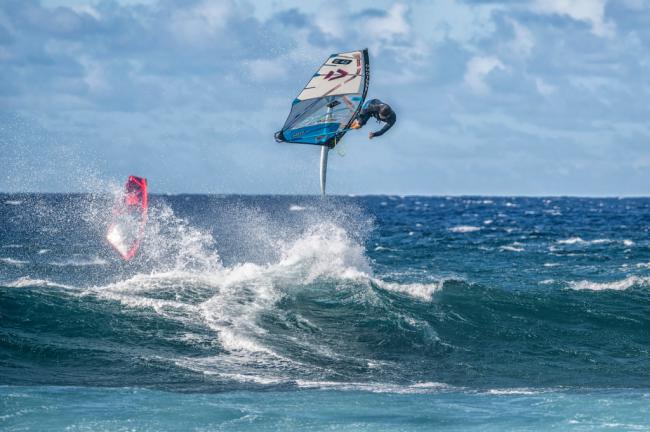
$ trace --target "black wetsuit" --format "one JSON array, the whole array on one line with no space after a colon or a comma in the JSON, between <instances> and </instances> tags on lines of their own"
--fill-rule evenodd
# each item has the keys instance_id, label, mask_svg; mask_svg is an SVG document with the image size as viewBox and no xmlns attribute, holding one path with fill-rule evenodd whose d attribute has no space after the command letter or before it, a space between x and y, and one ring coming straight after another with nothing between
<instances>
[{"instance_id":1,"label":"black wetsuit","mask_svg":"<svg viewBox=\"0 0 650 432\"><path fill-rule=\"evenodd\" d=\"M364 126L371 117L375 118L379 121L387 123L378 131L373 133L373 137L381 136L391 128L396 123L396 115L389 105L377 99L372 99L365 104L365 108L362 109L358 116L359 121L361 126ZM387 110L389 114L385 114ZM383 115L379 114L383 111Z\"/></svg>"}]
</instances>

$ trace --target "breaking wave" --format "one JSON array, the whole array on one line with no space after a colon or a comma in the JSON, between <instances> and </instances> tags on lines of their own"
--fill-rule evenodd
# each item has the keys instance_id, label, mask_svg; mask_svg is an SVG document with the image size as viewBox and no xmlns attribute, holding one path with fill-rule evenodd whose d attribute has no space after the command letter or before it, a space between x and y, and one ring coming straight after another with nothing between
<instances>
[{"instance_id":1,"label":"breaking wave","mask_svg":"<svg viewBox=\"0 0 650 432\"><path fill-rule=\"evenodd\" d=\"M583 246L598 245L605 245L615 243L620 243L628 247L634 246L635 242L629 239L617 240L606 238L601 238L590 240L585 240L580 237L569 237L571 238L557 240L556 243L560 245L579 245Z\"/></svg>"},{"instance_id":2,"label":"breaking wave","mask_svg":"<svg viewBox=\"0 0 650 432\"><path fill-rule=\"evenodd\" d=\"M29 263L29 261L16 259L15 258L7 257L2 257L1 259L0 257L0 262L11 266L21 267Z\"/></svg>"},{"instance_id":3,"label":"breaking wave","mask_svg":"<svg viewBox=\"0 0 650 432\"><path fill-rule=\"evenodd\" d=\"M631 276L624 279L610 282L597 282L585 280L568 283L570 288L576 290L588 290L592 291L615 290L620 291L629 289L633 287L646 287L650 285L650 277L645 277Z\"/></svg>"},{"instance_id":4,"label":"breaking wave","mask_svg":"<svg viewBox=\"0 0 650 432\"><path fill-rule=\"evenodd\" d=\"M415 224L424 238L429 227L420 221L388 227L381 241L366 241L373 222L354 206L312 203L295 212L286 201L278 206L276 215L235 204L223 209L218 224L210 219L191 223L160 199L152 203L149 223L139 256L127 266L111 252L74 251L62 256L54 243L39 263L9 268L15 275L0 283L5 287L0 312L12 330L3 335L3 353L20 363L29 373L15 374L5 380L11 384L37 383L71 385L143 386L193 391L206 389L311 388L400 393L439 391L449 388L477 387L494 394L527 394L528 389L581 384L638 386L648 383L642 379L633 382L635 362L620 363L620 344L641 355L647 344L647 314L638 305L648 301L646 286L649 280L641 274L609 282L591 282L587 274L567 283L562 264L545 262L549 258L541 254L535 272L544 276L533 279L534 290L509 289L478 279L474 261L457 274L453 260L430 263L437 254L423 251L420 240L407 235ZM479 245L506 252L485 254L511 267L494 266L502 279L518 271L515 260L526 258L536 246L516 233L509 238ZM103 239L101 200L85 214L90 226L99 226L91 240ZM468 237L480 242L482 237L449 234L444 224L435 235L453 238L446 247L456 247ZM47 265L47 273L84 274L84 278L65 280L30 270ZM411 247L408 265L395 267L395 256ZM472 232L459 223L453 233ZM549 243L544 239L536 254Z\"/></svg>"},{"instance_id":5,"label":"breaking wave","mask_svg":"<svg viewBox=\"0 0 650 432\"><path fill-rule=\"evenodd\" d=\"M482 227L474 226L460 225L462 226L458 226L452 227L448 229L450 232L459 233L469 233L479 231L480 231Z\"/></svg>"},{"instance_id":6,"label":"breaking wave","mask_svg":"<svg viewBox=\"0 0 650 432\"><path fill-rule=\"evenodd\" d=\"M108 261L105 259L95 256L96 257L73 257L62 260L57 260L50 262L50 265L61 267L74 267L97 266L104 266L108 264ZM45 252L39 251L39 254L47 253Z\"/></svg>"},{"instance_id":7,"label":"breaking wave","mask_svg":"<svg viewBox=\"0 0 650 432\"><path fill-rule=\"evenodd\" d=\"M29 277L25 276L12 281L9 281L2 284L4 286L12 288L35 287L48 287L69 289L73 288L71 286L58 283L44 279L33 279Z\"/></svg>"}]
</instances>

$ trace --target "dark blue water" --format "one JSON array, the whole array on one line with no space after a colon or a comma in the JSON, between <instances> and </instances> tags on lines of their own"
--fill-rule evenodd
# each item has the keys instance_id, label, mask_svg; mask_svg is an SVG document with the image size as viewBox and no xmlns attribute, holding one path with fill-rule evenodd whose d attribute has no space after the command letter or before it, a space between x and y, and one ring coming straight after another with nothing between
<instances>
[{"instance_id":1,"label":"dark blue water","mask_svg":"<svg viewBox=\"0 0 650 432\"><path fill-rule=\"evenodd\" d=\"M73 430L156 430L203 429L218 430L303 429L396 430L467 429L564 430L650 430L650 199L504 198L468 197L335 197L327 199L281 196L154 196L146 235L139 256L125 264L104 240L113 198L105 195L0 195L0 428L10 430L33 429L66 428Z\"/></svg>"}]
</instances>

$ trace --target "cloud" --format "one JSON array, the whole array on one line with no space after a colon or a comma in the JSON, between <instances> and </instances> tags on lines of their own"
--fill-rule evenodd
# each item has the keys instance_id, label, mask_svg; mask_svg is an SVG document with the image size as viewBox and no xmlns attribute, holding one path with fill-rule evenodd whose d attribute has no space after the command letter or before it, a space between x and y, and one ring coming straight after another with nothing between
<instances>
[{"instance_id":1,"label":"cloud","mask_svg":"<svg viewBox=\"0 0 650 432\"><path fill-rule=\"evenodd\" d=\"M537 77L536 79L535 77L535 85L537 90L541 95L545 96L549 96L555 92L556 88L553 86L547 83L541 78Z\"/></svg>"},{"instance_id":2,"label":"cloud","mask_svg":"<svg viewBox=\"0 0 650 432\"><path fill-rule=\"evenodd\" d=\"M605 37L611 37L615 35L615 25L610 21L605 21L605 12L606 0L536 0L532 6L532 10L544 14L553 14L567 16L574 20L586 22L590 24L592 33L598 36Z\"/></svg>"},{"instance_id":3,"label":"cloud","mask_svg":"<svg viewBox=\"0 0 650 432\"><path fill-rule=\"evenodd\" d=\"M489 87L485 81L488 75L495 70L506 70L506 68L502 62L497 58L492 56L478 56L471 58L467 65L467 68L464 77L464 82L475 92L483 94L489 92Z\"/></svg>"},{"instance_id":4,"label":"cloud","mask_svg":"<svg viewBox=\"0 0 650 432\"><path fill-rule=\"evenodd\" d=\"M279 58L277 59L259 59L253 60L247 63L250 75L255 81L262 82L277 82L287 75L286 63L286 59Z\"/></svg>"},{"instance_id":5,"label":"cloud","mask_svg":"<svg viewBox=\"0 0 650 432\"><path fill-rule=\"evenodd\" d=\"M417 7L412 6L413 12L411 16L415 26L421 35L426 35L437 42L451 40L467 48L477 41L491 37L498 29L494 18L497 13L505 9L504 5L487 2L473 4L460 0L436 0L418 3Z\"/></svg>"},{"instance_id":6,"label":"cloud","mask_svg":"<svg viewBox=\"0 0 650 432\"><path fill-rule=\"evenodd\" d=\"M172 14L170 22L170 31L185 40L191 43L202 43L207 38L213 37L220 32L224 30L233 11L233 5L227 0L216 2L205 0L185 8L175 9Z\"/></svg>"},{"instance_id":7,"label":"cloud","mask_svg":"<svg viewBox=\"0 0 650 432\"><path fill-rule=\"evenodd\" d=\"M640 11L649 7L650 5L650 1L648 0L620 0L621 2L624 6L633 10Z\"/></svg>"},{"instance_id":8,"label":"cloud","mask_svg":"<svg viewBox=\"0 0 650 432\"><path fill-rule=\"evenodd\" d=\"M316 16L312 18L312 22L315 24L322 34L335 39L339 39L343 38L346 32L345 23L345 17L342 10L343 9L325 6L322 5Z\"/></svg>"},{"instance_id":9,"label":"cloud","mask_svg":"<svg viewBox=\"0 0 650 432\"><path fill-rule=\"evenodd\" d=\"M531 31L515 20L509 19L508 21L512 26L514 33L514 37L510 45L510 49L514 52L522 56L527 57L530 55L535 45L535 39L531 32Z\"/></svg>"},{"instance_id":10,"label":"cloud","mask_svg":"<svg viewBox=\"0 0 650 432\"><path fill-rule=\"evenodd\" d=\"M362 23L363 32L371 38L379 41L390 42L397 38L407 37L411 30L411 26L407 18L409 7L401 3L394 4L385 14L370 16Z\"/></svg>"}]
</instances>

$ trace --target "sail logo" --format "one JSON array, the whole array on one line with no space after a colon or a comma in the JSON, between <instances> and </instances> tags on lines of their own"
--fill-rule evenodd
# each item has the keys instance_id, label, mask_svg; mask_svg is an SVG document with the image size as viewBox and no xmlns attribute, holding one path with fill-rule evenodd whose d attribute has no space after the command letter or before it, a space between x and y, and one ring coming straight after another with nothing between
<instances>
[{"instance_id":1,"label":"sail logo","mask_svg":"<svg viewBox=\"0 0 650 432\"><path fill-rule=\"evenodd\" d=\"M291 136L291 139L296 139L300 138L306 134L307 130L305 129L302 130L294 131Z\"/></svg>"},{"instance_id":2,"label":"sail logo","mask_svg":"<svg viewBox=\"0 0 650 432\"><path fill-rule=\"evenodd\" d=\"M348 75L348 71L347 73L346 71L338 68L336 72L332 71L329 71L324 77L325 80L327 80L331 81L337 79L342 78ZM339 74L337 75L334 74Z\"/></svg>"}]
</instances>

